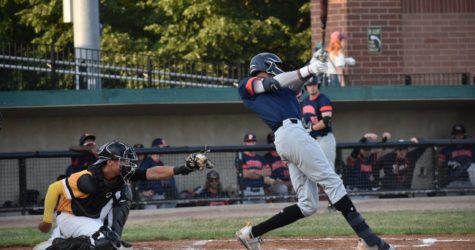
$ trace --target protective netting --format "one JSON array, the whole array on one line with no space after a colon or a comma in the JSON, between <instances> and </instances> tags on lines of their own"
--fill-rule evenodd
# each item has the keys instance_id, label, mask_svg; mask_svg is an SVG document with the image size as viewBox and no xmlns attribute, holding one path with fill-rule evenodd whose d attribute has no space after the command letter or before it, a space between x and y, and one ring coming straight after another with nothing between
<instances>
[{"instance_id":1,"label":"protective netting","mask_svg":"<svg viewBox=\"0 0 475 250\"><path fill-rule=\"evenodd\" d=\"M471 193L475 190L470 178L473 173L473 145L450 145L443 147L430 146L426 144L418 147L410 147L366 148L350 147L339 148L335 165L335 170L341 177L350 195L358 195L380 197L389 197L414 196L415 194L434 195L438 193ZM285 162L273 161L263 157L269 150L255 151L255 155L236 150L239 146L234 148L217 150L206 155L216 165L213 170L196 171L187 175L178 175L166 180L156 181L143 181L131 184L134 196L134 209L206 205L217 205L239 203L256 203L290 201L295 200L295 194L288 178L288 169ZM40 213L48 187L54 181L64 177L67 168L75 159L67 157L52 158L36 158L0 159L0 212L25 211L32 213ZM184 149L169 153L149 154L145 156L161 160L157 165L174 166L183 165L190 149ZM255 178L249 175L250 170L269 177Z\"/></svg>"}]
</instances>

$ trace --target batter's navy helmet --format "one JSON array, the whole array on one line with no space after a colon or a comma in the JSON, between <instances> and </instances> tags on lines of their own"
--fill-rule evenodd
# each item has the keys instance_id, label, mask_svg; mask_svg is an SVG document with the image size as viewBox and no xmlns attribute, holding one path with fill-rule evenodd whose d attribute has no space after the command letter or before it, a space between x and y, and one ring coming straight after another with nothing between
<instances>
[{"instance_id":1,"label":"batter's navy helmet","mask_svg":"<svg viewBox=\"0 0 475 250\"><path fill-rule=\"evenodd\" d=\"M282 64L282 60L276 55L272 53L264 52L258 54L252 58L250 64L249 68L250 70L250 75L253 76L257 75L260 72L265 72L274 75L274 76L284 72L279 66Z\"/></svg>"},{"instance_id":2,"label":"batter's navy helmet","mask_svg":"<svg viewBox=\"0 0 475 250\"><path fill-rule=\"evenodd\" d=\"M138 158L136 153L133 148L124 143L118 141L114 141L105 144L100 147L98 154L99 155L98 160L93 165L99 165L104 162L108 160L120 160L121 176L125 179L123 180L128 180L135 171L137 167L137 160Z\"/></svg>"}]
</instances>

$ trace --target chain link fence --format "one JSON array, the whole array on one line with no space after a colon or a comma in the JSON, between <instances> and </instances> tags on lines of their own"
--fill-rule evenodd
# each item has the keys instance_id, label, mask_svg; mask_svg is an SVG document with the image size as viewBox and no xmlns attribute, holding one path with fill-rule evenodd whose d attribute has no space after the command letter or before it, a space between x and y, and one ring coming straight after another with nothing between
<instances>
[{"instance_id":1,"label":"chain link fence","mask_svg":"<svg viewBox=\"0 0 475 250\"><path fill-rule=\"evenodd\" d=\"M216 62L201 62L181 60L171 60L142 53L129 54L49 45L20 43L0 41L0 91L11 90L40 90L63 89L138 88L172 88L195 87L224 87L235 86L239 80L248 75L248 63ZM386 74L351 74L345 75L349 86L376 85L470 85L470 74L465 72L436 73ZM74 55L83 55L78 60Z\"/></svg>"}]
</instances>

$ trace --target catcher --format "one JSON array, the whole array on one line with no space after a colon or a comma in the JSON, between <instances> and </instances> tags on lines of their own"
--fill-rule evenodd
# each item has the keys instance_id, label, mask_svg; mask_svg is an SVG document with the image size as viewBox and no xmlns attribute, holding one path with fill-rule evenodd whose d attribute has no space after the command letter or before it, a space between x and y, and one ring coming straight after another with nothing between
<instances>
[{"instance_id":1,"label":"catcher","mask_svg":"<svg viewBox=\"0 0 475 250\"><path fill-rule=\"evenodd\" d=\"M69 177L55 182L50 185L46 194L43 221L39 224L38 229L45 233L49 232L52 226L53 214L56 205L57 216L56 221L57 227L48 241L39 244L33 249L92 249L105 250L132 247L129 243L121 240L121 234L129 213L131 198L131 192L127 181L146 180L160 180L179 174L186 175L194 171L213 167L212 162L207 159L206 155L199 153L190 154L185 161L185 165L176 167L168 166L153 167L145 170L137 169L137 156L133 148L121 142L114 141L104 144L99 150L99 159L87 169L73 174Z\"/></svg>"}]
</instances>

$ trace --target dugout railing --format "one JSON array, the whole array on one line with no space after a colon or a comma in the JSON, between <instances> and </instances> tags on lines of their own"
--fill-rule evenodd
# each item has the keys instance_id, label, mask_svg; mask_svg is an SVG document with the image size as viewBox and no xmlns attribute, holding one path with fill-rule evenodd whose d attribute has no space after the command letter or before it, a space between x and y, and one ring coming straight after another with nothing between
<instances>
[{"instance_id":1,"label":"dugout railing","mask_svg":"<svg viewBox=\"0 0 475 250\"><path fill-rule=\"evenodd\" d=\"M0 91L17 90L88 89L111 88L171 88L194 87L225 87L236 86L240 79L248 75L248 62L203 62L189 61L181 59L175 60L142 53L122 53L75 48L68 46L60 46L40 44L30 44L4 41L0 41ZM376 85L470 85L470 73L466 72L408 73L403 72L398 74L349 74L345 75L348 86Z\"/></svg>"},{"instance_id":2,"label":"dugout railing","mask_svg":"<svg viewBox=\"0 0 475 250\"><path fill-rule=\"evenodd\" d=\"M337 143L337 159L335 165L336 172L341 176L350 196L381 198L444 195L474 194L475 190L474 186L450 186L453 177L448 174L447 167L453 168L458 167L468 168L473 159L475 140L471 139L463 140L425 140L416 144L411 142L359 143ZM205 204L210 201L231 204L247 202L270 202L295 201L295 194L291 191L285 194L272 192L271 185L265 186L266 194L254 196L245 196L241 185L242 165L236 160L238 152L252 151L261 155L274 148L272 144L264 145L246 146L242 145L157 148L136 149L139 155L160 154L162 161L167 165L177 166L182 165L187 154L194 152L209 151L208 156L215 164L225 196L209 198L196 194L206 181L206 176L209 170L192 173L186 176L174 176L176 190L164 190L164 194L169 194L169 198L153 200L143 200L135 195L133 207L137 209L148 208L152 205L172 204L172 206L191 206ZM0 153L0 213L18 212L34 214L41 213L45 194L49 185L63 175L71 161L71 157L78 157L82 154L69 151L34 151L32 152L22 152ZM407 160L407 173L391 180L389 173L393 166L403 163L394 161L384 162L385 156L405 147L410 152L418 150L417 157ZM438 163L442 149L457 146L472 153L472 157L467 166L450 164L446 165ZM380 152L379 158L380 162L374 163L372 173L375 180L371 182L367 180L370 162L358 165L358 169L351 169L354 165L351 160L353 150L357 151L367 149L371 152ZM460 178L469 182L468 173ZM379 169L375 169L378 164L385 165ZM321 198L325 200L325 195L321 192ZM139 188L133 190L140 192ZM366 171L357 171L362 169Z\"/></svg>"}]
</instances>

